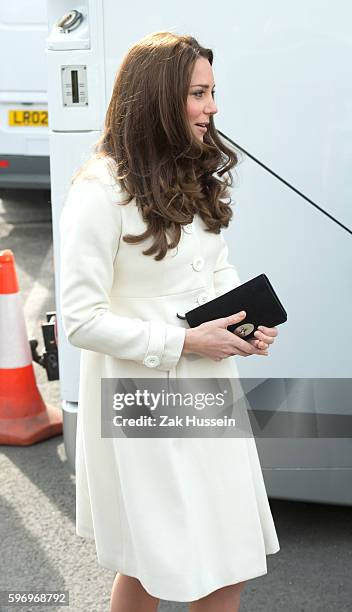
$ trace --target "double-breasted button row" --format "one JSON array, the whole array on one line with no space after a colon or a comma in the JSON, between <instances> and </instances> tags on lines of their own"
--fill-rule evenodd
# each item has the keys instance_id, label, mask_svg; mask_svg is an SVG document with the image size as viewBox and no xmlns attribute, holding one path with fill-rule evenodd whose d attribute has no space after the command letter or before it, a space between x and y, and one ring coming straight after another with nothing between
<instances>
[{"instance_id":1,"label":"double-breasted button row","mask_svg":"<svg viewBox=\"0 0 352 612\"><path fill-rule=\"evenodd\" d=\"M160 360L158 356L154 355L149 355L144 359L143 363L148 367L156 367L160 364Z\"/></svg>"},{"instance_id":2,"label":"double-breasted button row","mask_svg":"<svg viewBox=\"0 0 352 612\"><path fill-rule=\"evenodd\" d=\"M192 266L195 271L201 271L204 265L204 259L200 256L198 256L194 258L192 262Z\"/></svg>"}]
</instances>

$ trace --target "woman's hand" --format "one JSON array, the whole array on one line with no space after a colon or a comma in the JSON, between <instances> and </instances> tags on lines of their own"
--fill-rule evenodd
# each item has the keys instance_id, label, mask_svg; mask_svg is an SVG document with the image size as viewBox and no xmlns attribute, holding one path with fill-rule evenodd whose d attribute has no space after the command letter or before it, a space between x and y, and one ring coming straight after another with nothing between
<instances>
[{"instance_id":1,"label":"woman's hand","mask_svg":"<svg viewBox=\"0 0 352 612\"><path fill-rule=\"evenodd\" d=\"M277 328L275 327L271 328L263 326L258 326L258 328L254 334L255 338L253 338L248 341L251 345L256 347L266 352L269 347L269 345L273 343L278 334Z\"/></svg>"},{"instance_id":2,"label":"woman's hand","mask_svg":"<svg viewBox=\"0 0 352 612\"><path fill-rule=\"evenodd\" d=\"M267 348L277 334L276 328L264 328L252 342L243 339L228 330L227 327L232 324L238 323L246 317L246 313L242 311L231 316L209 321L186 331L186 335L183 350L184 353L194 352L218 361L224 358L235 355L240 355L246 357L253 354L260 355L268 355ZM260 347L257 345L260 341Z\"/></svg>"}]
</instances>

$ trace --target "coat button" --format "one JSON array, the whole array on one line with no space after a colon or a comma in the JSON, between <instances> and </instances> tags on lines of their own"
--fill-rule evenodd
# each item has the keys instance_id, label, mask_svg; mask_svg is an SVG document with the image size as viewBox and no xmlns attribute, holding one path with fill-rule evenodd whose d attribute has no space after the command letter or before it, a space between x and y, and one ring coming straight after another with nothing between
<instances>
[{"instance_id":1,"label":"coat button","mask_svg":"<svg viewBox=\"0 0 352 612\"><path fill-rule=\"evenodd\" d=\"M201 257L197 257L193 260L192 265L192 266L195 271L200 271L203 267L204 263L204 259Z\"/></svg>"},{"instance_id":2,"label":"coat button","mask_svg":"<svg viewBox=\"0 0 352 612\"><path fill-rule=\"evenodd\" d=\"M205 293L201 293L197 298L197 303L200 305L206 303L208 299L208 295Z\"/></svg>"},{"instance_id":3,"label":"coat button","mask_svg":"<svg viewBox=\"0 0 352 612\"><path fill-rule=\"evenodd\" d=\"M160 360L157 356L153 355L150 355L146 357L143 362L147 367L156 367L160 364Z\"/></svg>"},{"instance_id":4,"label":"coat button","mask_svg":"<svg viewBox=\"0 0 352 612\"><path fill-rule=\"evenodd\" d=\"M193 222L189 224L183 226L184 231L189 234L193 233L194 229L194 227Z\"/></svg>"}]
</instances>

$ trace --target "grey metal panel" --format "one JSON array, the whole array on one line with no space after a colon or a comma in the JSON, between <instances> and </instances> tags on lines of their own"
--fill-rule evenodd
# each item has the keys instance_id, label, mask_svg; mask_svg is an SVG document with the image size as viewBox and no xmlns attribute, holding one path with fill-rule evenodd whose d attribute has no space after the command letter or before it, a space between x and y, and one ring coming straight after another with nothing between
<instances>
[{"instance_id":1,"label":"grey metal panel","mask_svg":"<svg viewBox=\"0 0 352 612\"><path fill-rule=\"evenodd\" d=\"M352 492L352 439L348 438L342 439L333 438L327 439L296 438L298 439L256 438L256 444L261 464L264 469L295 470L300 473L306 469L319 470L325 469L328 471L332 469L350 469L350 478L349 487Z\"/></svg>"},{"instance_id":2,"label":"grey metal panel","mask_svg":"<svg viewBox=\"0 0 352 612\"><path fill-rule=\"evenodd\" d=\"M63 434L66 457L67 457L69 467L72 473L75 473L76 442L77 416L78 405L70 402L62 402L63 413Z\"/></svg>"},{"instance_id":3,"label":"grey metal panel","mask_svg":"<svg viewBox=\"0 0 352 612\"><path fill-rule=\"evenodd\" d=\"M351 485L352 477L352 468L320 469L267 469L263 468L263 474L268 496L272 498L345 505L352 505L352 489Z\"/></svg>"},{"instance_id":4,"label":"grey metal panel","mask_svg":"<svg viewBox=\"0 0 352 612\"><path fill-rule=\"evenodd\" d=\"M0 168L0 188L8 188L21 189L25 188L42 189L49 189L51 185L50 180L50 160L49 156L35 156L13 155L3 155L0 157L7 159L10 164L8 168Z\"/></svg>"}]
</instances>

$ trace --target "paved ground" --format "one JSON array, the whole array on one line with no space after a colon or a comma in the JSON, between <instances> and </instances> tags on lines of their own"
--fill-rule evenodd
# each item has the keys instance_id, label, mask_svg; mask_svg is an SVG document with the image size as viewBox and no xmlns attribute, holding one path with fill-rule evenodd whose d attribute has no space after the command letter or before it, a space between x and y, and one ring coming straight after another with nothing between
<instances>
[{"instance_id":1,"label":"paved ground","mask_svg":"<svg viewBox=\"0 0 352 612\"><path fill-rule=\"evenodd\" d=\"M75 536L75 480L69 469L61 436L24 448L4 446L0 450L0 589L28 590L33 589L68 590L70 594L70 608L46 607L0 607L0 611L20 609L37 611L67 609L77 612L108 612L111 586L114 573L98 566L93 542ZM270 500L281 548L278 554L267 557L268 575L249 581L242 595L241 612L346 612L352 610L352 533L351 508L344 507ZM0 248L11 248L15 254L29 336L34 335L40 340L38 321L44 317L45 311L54 309L50 192L2 190L0 194ZM46 402L59 407L59 383L47 382L45 371L35 364L38 385ZM187 611L187 605L173 602L161 602L159 612Z\"/></svg>"}]
</instances>

